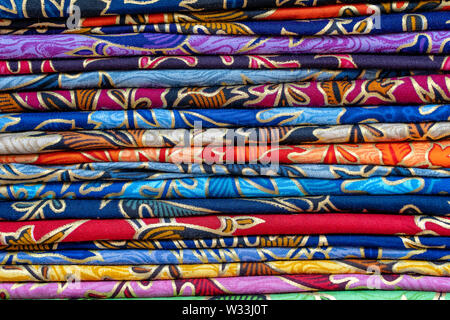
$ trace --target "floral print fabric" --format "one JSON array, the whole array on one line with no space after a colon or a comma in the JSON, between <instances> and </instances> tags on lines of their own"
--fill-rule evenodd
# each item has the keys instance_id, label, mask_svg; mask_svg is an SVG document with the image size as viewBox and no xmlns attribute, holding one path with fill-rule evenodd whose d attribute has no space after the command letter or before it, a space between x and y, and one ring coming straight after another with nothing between
<instances>
[{"instance_id":1,"label":"floral print fabric","mask_svg":"<svg viewBox=\"0 0 450 320\"><path fill-rule=\"evenodd\" d=\"M0 299L146 299L194 297L198 299L445 299L450 289L450 30L447 1L383 1L325 0L277 1L181 0L123 1L101 0L45 1L7 0L0 3Z\"/></svg>"}]
</instances>

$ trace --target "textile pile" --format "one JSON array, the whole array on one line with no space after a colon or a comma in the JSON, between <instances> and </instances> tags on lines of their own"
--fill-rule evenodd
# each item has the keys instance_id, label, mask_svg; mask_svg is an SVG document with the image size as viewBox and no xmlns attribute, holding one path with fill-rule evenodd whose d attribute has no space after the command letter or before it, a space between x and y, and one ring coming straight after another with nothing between
<instances>
[{"instance_id":1,"label":"textile pile","mask_svg":"<svg viewBox=\"0 0 450 320\"><path fill-rule=\"evenodd\" d=\"M334 299L445 299L450 289L450 1L406 1L296 0L276 1L186 0L124 1L101 0L49 1L1 0L0 11L0 299L76 299L89 298L258 299L289 300Z\"/></svg>"}]
</instances>

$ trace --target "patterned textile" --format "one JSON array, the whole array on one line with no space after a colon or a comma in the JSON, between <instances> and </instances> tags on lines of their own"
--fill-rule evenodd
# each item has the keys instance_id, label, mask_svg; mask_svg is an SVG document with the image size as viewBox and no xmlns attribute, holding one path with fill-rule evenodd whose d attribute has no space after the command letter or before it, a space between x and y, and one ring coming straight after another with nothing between
<instances>
[{"instance_id":1,"label":"patterned textile","mask_svg":"<svg viewBox=\"0 0 450 320\"><path fill-rule=\"evenodd\" d=\"M215 164L235 163L240 164L250 163L254 164L258 163L275 165L280 164L311 164L315 163L330 164L343 164L378 165L425 168L450 168L450 140L443 140L438 142L382 143L340 144L318 144L284 145L278 147L268 146L226 147L197 147L151 148L121 149L117 150L111 149L88 151L80 151L54 152L42 154L0 155L0 163L20 163L42 165L68 164L106 162L140 162L144 161L163 162L182 164L198 163Z\"/></svg>"},{"instance_id":2,"label":"patterned textile","mask_svg":"<svg viewBox=\"0 0 450 320\"><path fill-rule=\"evenodd\" d=\"M38 74L43 73L54 73L59 72L121 70L158 69L244 69L283 69L306 68L345 69L424 70L450 70L450 56L416 55L401 56L395 55L357 54L327 54L321 55L303 54L301 55L243 55L227 56L213 55L191 56L143 56L127 57L71 59L29 60L0 60L0 75Z\"/></svg>"},{"instance_id":3,"label":"patterned textile","mask_svg":"<svg viewBox=\"0 0 450 320\"><path fill-rule=\"evenodd\" d=\"M0 0L0 299L185 299L237 301L273 299L300 300L380 299L445 300L450 283L450 1L275 0Z\"/></svg>"},{"instance_id":4,"label":"patterned textile","mask_svg":"<svg viewBox=\"0 0 450 320\"><path fill-rule=\"evenodd\" d=\"M190 22L244 21L249 20L285 20L314 19L340 17L350 17L366 15L371 15L377 12L381 14L394 14L400 12L411 13L416 12L439 11L445 11L450 10L450 7L446 1L438 0L430 1L410 1L375 3L370 4L366 3L323 5L316 7L300 7L278 8L243 10L227 10L207 12L198 11L170 12L166 12L155 14L132 14L114 15L91 17L81 17L78 27L89 27L113 25L131 25L157 23ZM21 29L36 28L66 28L67 19L61 19L57 18L47 19L43 17L38 19L29 18L16 20L6 19L0 19L0 27L7 28Z\"/></svg>"},{"instance_id":5,"label":"patterned textile","mask_svg":"<svg viewBox=\"0 0 450 320\"><path fill-rule=\"evenodd\" d=\"M107 182L96 181L86 182L35 184L19 184L0 186L0 200L26 200L66 198L73 199L165 199L188 198L222 198L287 197L318 196L323 194L336 195L355 195L359 194L378 195L405 195L409 194L432 195L450 194L450 184L448 178L396 177L377 177L347 180L341 179L330 180L326 179L314 179L275 177L214 177L199 177L179 179L136 181L123 182L119 181Z\"/></svg>"},{"instance_id":6,"label":"patterned textile","mask_svg":"<svg viewBox=\"0 0 450 320\"><path fill-rule=\"evenodd\" d=\"M377 214L326 213L322 214L313 214L295 215L273 215L269 214L227 215L162 219L152 218L147 219L63 220L42 220L19 222L8 222L0 221L0 245L14 245L47 244L58 242L70 242L108 240L173 240L194 239L256 235L309 235L334 234L405 235L450 236L450 217ZM53 253L40 252L37 256L44 255ZM423 253L427 250L419 248L418 253ZM449 251L440 249L436 251ZM330 218L334 223L330 224Z\"/></svg>"},{"instance_id":7,"label":"patterned textile","mask_svg":"<svg viewBox=\"0 0 450 320\"><path fill-rule=\"evenodd\" d=\"M228 214L248 214L252 213L265 214L293 214L343 212L363 212L416 215L450 216L450 196L423 196L393 195L385 196L353 195L335 196L327 195L325 196L316 196L281 198L283 197L269 198L180 199L168 200L110 200L106 201L98 200L68 200L64 199L29 201L0 201L0 219L15 221L23 220L60 219L124 219L154 218ZM388 202L388 207L382 205Z\"/></svg>"},{"instance_id":8,"label":"patterned textile","mask_svg":"<svg viewBox=\"0 0 450 320\"><path fill-rule=\"evenodd\" d=\"M418 104L441 104L450 102L450 75L418 76L367 80L308 82L255 85L207 87L159 88L100 89L69 90L53 91L33 91L0 93L0 112L52 111L87 110L91 111L96 110L148 109L161 108L204 108L208 109L231 108L246 108L291 107L358 106ZM435 107L425 107L427 113Z\"/></svg>"},{"instance_id":9,"label":"patterned textile","mask_svg":"<svg viewBox=\"0 0 450 320\"><path fill-rule=\"evenodd\" d=\"M408 122L408 123L450 121L450 104L443 105L405 106L348 107L313 108L309 107L258 109L222 109L219 114L216 110L202 109L179 110L157 109L148 110L73 112L57 112L6 114L0 114L0 132L34 131L38 130L55 131L62 131L86 129L93 130L118 129L176 129L181 128L190 129L194 127L212 128L225 127L258 127L275 126L279 127L309 125L331 125L383 123Z\"/></svg>"},{"instance_id":10,"label":"patterned textile","mask_svg":"<svg viewBox=\"0 0 450 320\"><path fill-rule=\"evenodd\" d=\"M187 35L156 33L135 33L116 35L82 35L78 34L50 35L29 35L25 37L18 35L3 35L0 50L0 59L41 59L87 57L104 57L142 55L186 55L209 54L229 55L236 54L289 54L312 53L375 53L450 54L450 31L429 31L427 32L414 32L397 34L346 36L291 37L237 36L194 35Z\"/></svg>"},{"instance_id":11,"label":"patterned textile","mask_svg":"<svg viewBox=\"0 0 450 320\"><path fill-rule=\"evenodd\" d=\"M305 143L323 144L334 143L398 142L411 141L436 141L450 139L450 122L416 123L397 123L359 124L349 125L327 126L313 126L254 128L243 127L234 129L227 128L191 129L118 130L64 131L57 132L47 131L38 131L0 134L0 155L17 154L30 154L69 150L93 150L106 149L179 147L196 146L233 146L237 140L240 146L293 145Z\"/></svg>"},{"instance_id":12,"label":"patterned textile","mask_svg":"<svg viewBox=\"0 0 450 320\"><path fill-rule=\"evenodd\" d=\"M407 259L411 260L448 261L449 250L435 250L431 249L409 250L351 247L294 248L281 248L238 248L216 249L199 249L193 250L189 249L175 250L138 250L134 249L90 251L84 250L54 250L50 252L14 252L10 251L0 252L0 265L7 265L64 265L80 264L87 265L128 265L137 266L151 264L161 265L204 264L219 264L236 262L247 263L253 263L279 260L283 261L308 260L336 260L356 258L361 259L393 259L398 260ZM448 276L450 272L450 263L437 263L435 267L431 265L422 267L431 269L440 269L431 274ZM225 270L227 265L222 265L220 269ZM416 273L422 273L419 266ZM2 280L0 271L0 282Z\"/></svg>"},{"instance_id":13,"label":"patterned textile","mask_svg":"<svg viewBox=\"0 0 450 320\"><path fill-rule=\"evenodd\" d=\"M381 291L375 290L359 290L355 291L321 291L302 293L269 294L253 295L241 295L219 296L210 296L155 298L140 298L147 300L224 300L233 301L250 300L252 301L265 300L320 300L389 300L448 300L449 296L444 293L439 292L411 291L397 290L391 291L385 290ZM117 300L122 300L125 298L117 298Z\"/></svg>"},{"instance_id":14,"label":"patterned textile","mask_svg":"<svg viewBox=\"0 0 450 320\"><path fill-rule=\"evenodd\" d=\"M259 236L247 236L225 237L194 239L172 240L121 240L117 241L105 240L74 242L63 242L32 244L18 244L4 245L0 246L0 250L17 251L41 251L64 250L111 250L134 249L158 249L175 250L183 248L188 249L256 248L279 247L303 248L344 247L382 248L387 249L431 249L438 250L443 249L448 250L450 247L450 237L410 236L357 235L349 234L335 235L332 234L328 235L281 235Z\"/></svg>"},{"instance_id":15,"label":"patterned textile","mask_svg":"<svg viewBox=\"0 0 450 320\"><path fill-rule=\"evenodd\" d=\"M26 282L20 285L13 283L0 283L0 298L9 299L96 298L126 298L161 297L204 295L257 294L307 292L329 290L359 290L363 289L429 291L438 292L450 292L450 277L400 275L396 274L376 275L350 274L340 275L300 275L262 276L168 280L140 281L96 281L74 282L49 282L38 285L34 282Z\"/></svg>"},{"instance_id":16,"label":"patterned textile","mask_svg":"<svg viewBox=\"0 0 450 320\"><path fill-rule=\"evenodd\" d=\"M282 24L278 21L267 21L261 22L257 21L225 22L187 22L114 26L72 29L61 28L35 29L0 29L0 34L16 34L25 35L77 33L84 34L116 34L139 33L162 33L228 35L268 35L281 36L285 35L300 36L335 35L380 34L417 31L450 30L448 23L448 12L437 11L439 12L423 12L419 14L391 14L363 17L331 19L301 20L284 20Z\"/></svg>"},{"instance_id":17,"label":"patterned textile","mask_svg":"<svg viewBox=\"0 0 450 320\"><path fill-rule=\"evenodd\" d=\"M82 16L92 16L118 14L125 12L130 14L143 13L159 13L179 11L204 11L215 10L265 8L288 7L311 7L338 4L349 4L360 2L357 0L303 0L299 2L298 0L289 0L281 2L274 0L242 1L228 0L195 0L191 1L177 0L133 1L91 0L80 0L70 1L64 0L58 4L41 0L29 2L25 0L9 0L5 5L0 8L0 18L20 19L21 18L46 18L67 17L73 5L77 5L80 9ZM428 6L421 2L420 7L435 7L439 5L441 1L429 1L433 2ZM381 0L365 1L373 4L385 2ZM411 5L415 7L420 5ZM410 1L413 3L417 1Z\"/></svg>"},{"instance_id":18,"label":"patterned textile","mask_svg":"<svg viewBox=\"0 0 450 320\"><path fill-rule=\"evenodd\" d=\"M245 69L241 70L206 69L202 70L159 70L117 71L109 71L89 72L77 74L54 74L11 76L0 77L0 91L14 91L37 90L95 88L153 88L197 86L211 86L257 84L276 84L288 82L307 81L322 81L364 79L370 80L400 76L421 75L431 74L428 70L410 71L398 71L394 70L388 71L372 69L368 70L347 69L339 70L304 69L272 70L255 70Z\"/></svg>"},{"instance_id":19,"label":"patterned textile","mask_svg":"<svg viewBox=\"0 0 450 320\"><path fill-rule=\"evenodd\" d=\"M156 180L162 180L182 178L191 178L205 176L272 176L323 179L353 179L373 177L423 177L450 178L450 169L433 169L405 168L388 166L354 165L297 164L289 165L244 164L216 165L198 164L182 165L169 163L147 162L119 162L115 163L99 163L59 166L39 166L24 164L0 164L0 185L53 182L100 181Z\"/></svg>"},{"instance_id":20,"label":"patterned textile","mask_svg":"<svg viewBox=\"0 0 450 320\"><path fill-rule=\"evenodd\" d=\"M176 279L229 277L294 274L372 274L375 269L383 274L416 274L436 276L448 276L450 272L450 263L434 263L430 261L398 260L365 260L350 259L346 260L297 260L262 262L245 262L218 264L138 265L134 266L120 265L99 266L89 265L32 265L0 266L0 282L63 282L70 278L75 281L100 281L105 279L114 280L165 280Z\"/></svg>"}]
</instances>

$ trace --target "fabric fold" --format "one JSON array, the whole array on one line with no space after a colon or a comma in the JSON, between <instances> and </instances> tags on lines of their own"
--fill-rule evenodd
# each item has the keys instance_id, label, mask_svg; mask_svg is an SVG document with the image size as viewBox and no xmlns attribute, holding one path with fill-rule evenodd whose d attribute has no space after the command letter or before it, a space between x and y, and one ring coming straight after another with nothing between
<instances>
[{"instance_id":1,"label":"fabric fold","mask_svg":"<svg viewBox=\"0 0 450 320\"><path fill-rule=\"evenodd\" d=\"M0 34L34 35L45 34L101 34L153 33L190 34L225 35L250 35L281 36L285 35L296 36L346 35L378 34L443 30L449 30L447 13L442 11L422 12L417 15L396 13L373 15L359 17L332 19L285 20L281 23L277 21L247 21L233 22L227 21L219 22L188 22L145 24L110 26L88 27L74 29L60 28L40 28L12 29L0 28Z\"/></svg>"},{"instance_id":2,"label":"fabric fold","mask_svg":"<svg viewBox=\"0 0 450 320\"><path fill-rule=\"evenodd\" d=\"M416 105L442 104L450 102L450 76L445 74L437 75L404 77L369 80L306 82L257 85L206 87L160 88L87 89L80 90L40 91L12 92L0 93L0 112L16 112L67 111L80 110L85 111L106 110L143 109L165 108L172 109L188 109L192 108L209 109L236 108L303 107L324 107L396 105Z\"/></svg>"},{"instance_id":3,"label":"fabric fold","mask_svg":"<svg viewBox=\"0 0 450 320\"><path fill-rule=\"evenodd\" d=\"M144 56L101 58L86 58L34 60L0 60L0 75L14 75L52 73L101 71L118 70L144 70L187 69L191 70L202 69L252 69L256 70L277 69L313 68L336 69L370 69L393 70L439 70L446 71L450 70L450 56L438 55L414 55L402 56L390 54L303 54L299 55L236 55L232 56L218 55L183 56Z\"/></svg>"},{"instance_id":4,"label":"fabric fold","mask_svg":"<svg viewBox=\"0 0 450 320\"><path fill-rule=\"evenodd\" d=\"M224 55L247 54L269 54L332 53L394 53L417 54L450 54L450 46L448 39L450 35L450 31L429 31L427 32L412 32L395 34L375 35L340 36L297 37L231 36L199 35L186 35L155 33L133 33L117 35L85 35L79 34L47 35L29 35L25 37L18 35L3 35L0 50L0 59L36 59L98 57L150 55L192 55L207 54Z\"/></svg>"},{"instance_id":5,"label":"fabric fold","mask_svg":"<svg viewBox=\"0 0 450 320\"><path fill-rule=\"evenodd\" d=\"M341 275L298 275L242 277L198 279L139 281L91 281L71 283L63 282L50 282L37 286L35 282L24 283L19 286L13 283L0 283L0 290L4 298L11 299L99 298L132 298L185 296L199 296L243 294L291 293L330 290L359 290L363 289L378 290L407 290L443 292L450 292L450 277L396 275L377 275L343 274Z\"/></svg>"},{"instance_id":6,"label":"fabric fold","mask_svg":"<svg viewBox=\"0 0 450 320\"><path fill-rule=\"evenodd\" d=\"M277 215L266 214L228 215L196 217L185 217L166 219L151 218L147 219L102 219L84 220L78 219L13 222L0 221L0 245L14 245L47 244L63 242L76 242L106 240L176 240L258 235L307 235L340 234L392 235L429 236L450 236L449 217L377 214L363 214L343 213L315 214ZM419 254L424 252L418 249ZM8 257L8 252L3 253ZM333 224L328 223L333 220Z\"/></svg>"},{"instance_id":7,"label":"fabric fold","mask_svg":"<svg viewBox=\"0 0 450 320\"><path fill-rule=\"evenodd\" d=\"M88 2L81 1L69 2L65 2L58 4L41 0L30 2L23 0L14 0L9 4L0 9L0 18L14 19L33 18L49 18L68 17L73 10L73 5L77 5L80 11L80 16L105 16L113 14L120 14L124 12L131 14L161 13L168 12L184 11L189 12L219 10L265 8L290 7L315 7L327 5L359 3L359 0L304 0L300 3L295 0L289 0L281 2L274 0L242 1L226 0L196 0L186 3L182 0L178 0L136 1L131 2L115 1L91 0ZM441 1L432 1L431 7L439 5ZM382 3L385 1L379 0L372 0L368 3ZM413 0L407 3L412 3L419 2L424 6L423 2Z\"/></svg>"},{"instance_id":8,"label":"fabric fold","mask_svg":"<svg viewBox=\"0 0 450 320\"><path fill-rule=\"evenodd\" d=\"M275 84L288 82L348 80L364 79L369 80L402 76L427 75L437 71L419 70L380 70L372 69L368 70L352 69L331 70L317 69L284 69L268 70L236 69L232 70L220 69L207 69L199 70L182 69L178 70L150 70L122 71L96 71L69 74L59 73L36 75L20 75L0 77L0 92L35 90L80 89L95 88L99 89L110 88L172 88L192 86L225 86L255 84Z\"/></svg>"},{"instance_id":9,"label":"fabric fold","mask_svg":"<svg viewBox=\"0 0 450 320\"><path fill-rule=\"evenodd\" d=\"M257 20L255 21L286 20L314 19L371 15L375 13L386 14L392 14L401 12L406 13L438 11L446 11L450 10L450 6L445 1L439 0L431 1L402 1L400 6L400 3L396 1L376 3L353 3L325 5L313 7L284 7L263 9L241 10L202 11L166 12L155 14L129 14L121 12L121 15L116 15L85 17L81 17L77 27L95 27L113 25L135 25L145 23L202 22L237 21ZM42 17L38 19L34 18L20 19L2 19L1 27L6 28L23 29L32 28L66 28L67 19L56 18L48 19Z\"/></svg>"},{"instance_id":10,"label":"fabric fold","mask_svg":"<svg viewBox=\"0 0 450 320\"><path fill-rule=\"evenodd\" d=\"M86 111L49 112L41 113L12 113L0 114L0 132L36 131L40 130L49 131L67 131L84 129L91 130L134 129L190 129L196 126L204 128L239 127L262 127L275 126L279 127L309 125L333 125L383 123L397 123L406 122L410 123L450 121L450 104L432 105L405 106L338 107L320 108L305 107L258 109L224 109L220 111L205 109L171 110L167 109L135 110L123 111L115 110L86 112Z\"/></svg>"},{"instance_id":11,"label":"fabric fold","mask_svg":"<svg viewBox=\"0 0 450 320\"><path fill-rule=\"evenodd\" d=\"M255 248L199 249L193 250L189 249L173 250L138 250L134 249L120 250L103 250L97 251L89 250L56 250L48 252L0 252L0 263L3 267L13 265L39 265L43 266L58 265L97 265L101 266L114 265L123 265L137 266L150 264L159 265L192 265L202 264L199 269L207 269L209 264L222 264L222 270L226 269L225 263L249 263L279 261L314 260L337 260L354 258L359 259L377 259L448 261L449 250L435 250L431 249L409 250L376 248L344 247L300 248L279 248ZM450 264L437 262L427 268L436 270L431 274L438 276L442 275L447 276L450 272ZM0 267L0 281L2 273ZM378 271L383 272L380 266ZM376 270L376 264L372 267ZM419 267L416 273L420 273Z\"/></svg>"},{"instance_id":12,"label":"fabric fold","mask_svg":"<svg viewBox=\"0 0 450 320\"><path fill-rule=\"evenodd\" d=\"M180 297L150 298L142 298L140 299L153 300L223 300L244 301L249 300L253 301L278 300L288 301L307 300L350 300L354 301L377 300L390 301L405 300L409 300L413 301L418 300L447 300L449 299L445 292L402 290L359 290L355 291L320 291L301 293L267 294L253 295L241 295L219 296L202 296ZM123 300L125 298L118 298L119 300Z\"/></svg>"},{"instance_id":13,"label":"fabric fold","mask_svg":"<svg viewBox=\"0 0 450 320\"><path fill-rule=\"evenodd\" d=\"M75 281L101 281L105 279L122 281L141 280L165 280L195 278L206 278L273 275L296 274L373 274L375 269L381 274L410 274L436 276L447 276L450 272L450 263L435 263L430 261L410 260L368 260L348 259L346 260L309 260L287 261L255 262L245 262L218 264L141 265L130 266L126 265L107 265L103 266L83 265L30 265L0 266L0 282L63 282L68 280Z\"/></svg>"},{"instance_id":14,"label":"fabric fold","mask_svg":"<svg viewBox=\"0 0 450 320\"><path fill-rule=\"evenodd\" d=\"M113 149L78 151L52 152L41 154L0 155L0 164L17 163L41 165L50 165L73 164L104 162L163 162L178 164L244 164L248 163L272 165L276 167L279 164L339 164L378 165L425 168L450 168L450 140L442 140L437 142L426 141L422 142L373 143L351 144L312 144L269 146L256 146L234 147L230 146L222 147L192 147Z\"/></svg>"},{"instance_id":15,"label":"fabric fold","mask_svg":"<svg viewBox=\"0 0 450 320\"><path fill-rule=\"evenodd\" d=\"M217 198L195 199L151 200L139 200L129 199L108 201L83 199L76 200L64 199L48 199L33 201L0 201L0 219L13 221L28 220L77 219L123 219L160 218L230 214L316 214L348 212L361 213L375 213L413 215L450 216L450 196L396 195L381 196L373 195L323 195L321 196L258 198ZM389 202L389 206L384 205Z\"/></svg>"},{"instance_id":16,"label":"fabric fold","mask_svg":"<svg viewBox=\"0 0 450 320\"><path fill-rule=\"evenodd\" d=\"M290 165L240 164L220 165L194 164L184 165L168 163L148 162L113 162L111 163L99 163L59 166L40 166L25 164L0 164L0 185L59 182L106 181L157 180L178 179L211 176L256 176L325 179L355 179L375 177L421 177L450 178L450 169L431 169L407 168L388 166L355 165L295 164Z\"/></svg>"},{"instance_id":17,"label":"fabric fold","mask_svg":"<svg viewBox=\"0 0 450 320\"><path fill-rule=\"evenodd\" d=\"M118 250L129 249L176 250L181 248L190 249L213 249L277 247L297 248L312 247L318 248L327 247L355 247L374 248L397 249L414 249L418 250L423 249L446 250L450 250L450 237L416 236L374 235L342 234L338 235L332 234L322 235L280 235L238 236L225 236L213 238L185 239L169 240L171 239L155 240L102 240L75 242L56 242L52 243L39 241L39 244L19 244L1 245L0 250L15 251L24 251L28 252L35 251L70 250Z\"/></svg>"},{"instance_id":18,"label":"fabric fold","mask_svg":"<svg viewBox=\"0 0 450 320\"><path fill-rule=\"evenodd\" d=\"M304 143L312 144L401 142L416 141L437 141L450 139L450 122L425 123L384 123L329 126L297 126L258 128L244 127L238 128L176 129L131 130L39 131L11 133L0 133L0 155L17 154L30 154L60 151L141 148L186 147L190 146L199 147L203 146L212 147L230 146L244 147L248 145L274 148L285 145L300 145Z\"/></svg>"},{"instance_id":19,"label":"fabric fold","mask_svg":"<svg viewBox=\"0 0 450 320\"><path fill-rule=\"evenodd\" d=\"M364 179L337 179L333 180L275 177L217 177L213 176L178 179L135 181L124 182L118 181L108 182L96 181L88 182L19 184L0 186L0 200L27 200L67 198L72 199L173 199L184 198L188 199L203 198L230 198L239 197L244 198L267 197L294 197L327 195L356 195L360 194L373 195L441 195L450 193L450 186L448 178L390 177L376 177Z\"/></svg>"}]
</instances>

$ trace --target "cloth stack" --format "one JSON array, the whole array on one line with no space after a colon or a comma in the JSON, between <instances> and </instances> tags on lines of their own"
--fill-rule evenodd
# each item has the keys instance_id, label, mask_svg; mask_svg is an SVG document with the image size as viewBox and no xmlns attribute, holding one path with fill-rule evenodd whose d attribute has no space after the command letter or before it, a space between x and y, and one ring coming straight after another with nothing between
<instances>
[{"instance_id":1,"label":"cloth stack","mask_svg":"<svg viewBox=\"0 0 450 320\"><path fill-rule=\"evenodd\" d=\"M0 297L8 299L140 298L183 297L206 299L442 299L450 289L450 27L449 1L412 1L408 2L331 0L191 0L118 1L106 0L45 1L1 0L0 9Z\"/></svg>"}]
</instances>

